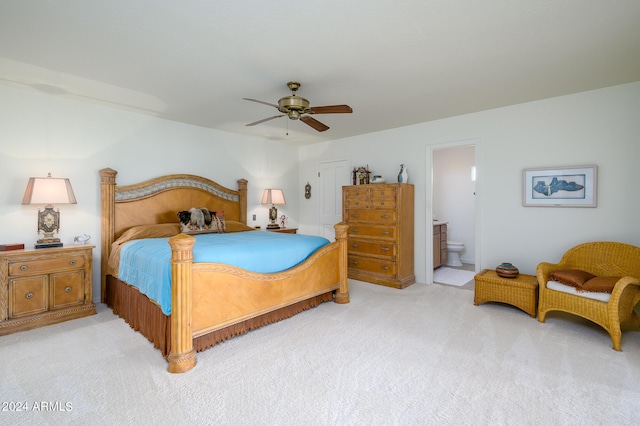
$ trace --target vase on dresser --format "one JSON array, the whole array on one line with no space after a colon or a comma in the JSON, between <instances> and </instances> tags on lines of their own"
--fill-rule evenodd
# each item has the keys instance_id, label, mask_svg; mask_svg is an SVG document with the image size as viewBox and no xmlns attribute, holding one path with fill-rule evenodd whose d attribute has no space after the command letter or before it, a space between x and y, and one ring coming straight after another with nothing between
<instances>
[{"instance_id":1,"label":"vase on dresser","mask_svg":"<svg viewBox=\"0 0 640 426\"><path fill-rule=\"evenodd\" d=\"M400 173L399 171L398 179L398 183L408 183L408 175L407 168L403 165L405 164L401 164Z\"/></svg>"}]
</instances>

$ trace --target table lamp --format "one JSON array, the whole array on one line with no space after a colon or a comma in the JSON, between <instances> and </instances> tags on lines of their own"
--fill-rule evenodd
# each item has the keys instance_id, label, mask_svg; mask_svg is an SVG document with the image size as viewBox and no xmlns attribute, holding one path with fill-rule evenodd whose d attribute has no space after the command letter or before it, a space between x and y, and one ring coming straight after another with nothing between
<instances>
[{"instance_id":1,"label":"table lamp","mask_svg":"<svg viewBox=\"0 0 640 426\"><path fill-rule=\"evenodd\" d=\"M279 229L280 227L276 221L278 216L277 211L276 204L282 205L286 204L284 195L282 189L265 189L263 193L261 204L266 205L271 205L269 212L270 223L267 225L267 229Z\"/></svg>"},{"instance_id":2,"label":"table lamp","mask_svg":"<svg viewBox=\"0 0 640 426\"><path fill-rule=\"evenodd\" d=\"M76 204L77 202L72 187L68 178L52 178L50 172L47 177L31 177L28 182L22 202L23 205L40 204L45 204L44 210L38 210L38 234L43 233L43 237L37 241L35 248L63 247L63 244L57 236L60 226L60 214L59 210L54 210L53 204Z\"/></svg>"}]
</instances>

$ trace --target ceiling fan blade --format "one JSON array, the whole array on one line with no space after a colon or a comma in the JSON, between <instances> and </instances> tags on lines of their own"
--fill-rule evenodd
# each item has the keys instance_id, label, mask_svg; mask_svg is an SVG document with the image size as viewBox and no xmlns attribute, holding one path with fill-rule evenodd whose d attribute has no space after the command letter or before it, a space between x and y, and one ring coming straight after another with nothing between
<instances>
[{"instance_id":1,"label":"ceiling fan blade","mask_svg":"<svg viewBox=\"0 0 640 426\"><path fill-rule=\"evenodd\" d=\"M250 123L245 125L246 126L253 126L267 121L285 116L287 114L280 114L282 115L278 115L267 118Z\"/></svg>"},{"instance_id":2,"label":"ceiling fan blade","mask_svg":"<svg viewBox=\"0 0 640 426\"><path fill-rule=\"evenodd\" d=\"M267 102L254 99L248 98L244 98L242 99L246 100L263 104L277 108L278 108L278 105Z\"/></svg>"},{"instance_id":3,"label":"ceiling fan blade","mask_svg":"<svg viewBox=\"0 0 640 426\"><path fill-rule=\"evenodd\" d=\"M330 106L316 106L310 107L312 114L326 114L347 113L352 113L353 111L351 107L347 105L334 105Z\"/></svg>"},{"instance_id":4,"label":"ceiling fan blade","mask_svg":"<svg viewBox=\"0 0 640 426\"><path fill-rule=\"evenodd\" d=\"M302 121L319 132L321 132L325 131L329 129L329 127L315 119L309 116L306 115L299 118Z\"/></svg>"}]
</instances>

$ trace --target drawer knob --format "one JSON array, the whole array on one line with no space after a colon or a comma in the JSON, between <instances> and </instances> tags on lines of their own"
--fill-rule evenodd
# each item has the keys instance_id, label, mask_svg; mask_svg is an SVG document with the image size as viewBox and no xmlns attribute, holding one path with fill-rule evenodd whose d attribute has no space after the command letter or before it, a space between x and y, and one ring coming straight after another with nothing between
<instances>
[{"instance_id":1,"label":"drawer knob","mask_svg":"<svg viewBox=\"0 0 640 426\"><path fill-rule=\"evenodd\" d=\"M388 231L381 231L381 234L384 235L388 235L391 233Z\"/></svg>"},{"instance_id":2,"label":"drawer knob","mask_svg":"<svg viewBox=\"0 0 640 426\"><path fill-rule=\"evenodd\" d=\"M380 202L380 205L384 205L385 203L384 202Z\"/></svg>"},{"instance_id":3,"label":"drawer knob","mask_svg":"<svg viewBox=\"0 0 640 426\"><path fill-rule=\"evenodd\" d=\"M27 270L27 266L26 265L22 265L20 268L21 271L25 271Z\"/></svg>"},{"instance_id":4,"label":"drawer knob","mask_svg":"<svg viewBox=\"0 0 640 426\"><path fill-rule=\"evenodd\" d=\"M64 291L67 293L70 293L72 289L70 286L66 286L68 287L65 287Z\"/></svg>"},{"instance_id":5,"label":"drawer knob","mask_svg":"<svg viewBox=\"0 0 640 426\"><path fill-rule=\"evenodd\" d=\"M384 251L388 251L391 249L387 247L381 247L381 250Z\"/></svg>"},{"instance_id":6,"label":"drawer knob","mask_svg":"<svg viewBox=\"0 0 640 426\"><path fill-rule=\"evenodd\" d=\"M70 260L70 265L75 265L76 264L76 260L74 259L75 260Z\"/></svg>"},{"instance_id":7,"label":"drawer knob","mask_svg":"<svg viewBox=\"0 0 640 426\"><path fill-rule=\"evenodd\" d=\"M351 232L354 233L358 233L359 231L359 229L352 229Z\"/></svg>"},{"instance_id":8,"label":"drawer knob","mask_svg":"<svg viewBox=\"0 0 640 426\"><path fill-rule=\"evenodd\" d=\"M358 265L360 263L357 261L351 261L350 263L354 265Z\"/></svg>"},{"instance_id":9,"label":"drawer knob","mask_svg":"<svg viewBox=\"0 0 640 426\"><path fill-rule=\"evenodd\" d=\"M388 215L381 215L381 218L384 219L388 219L391 217ZM383 202L382 204L384 204Z\"/></svg>"},{"instance_id":10,"label":"drawer knob","mask_svg":"<svg viewBox=\"0 0 640 426\"><path fill-rule=\"evenodd\" d=\"M34 293L30 292L26 294L25 297L27 299L31 299L33 298L33 294Z\"/></svg>"},{"instance_id":11,"label":"drawer knob","mask_svg":"<svg viewBox=\"0 0 640 426\"><path fill-rule=\"evenodd\" d=\"M380 268L384 270L388 270L390 269L389 267L385 265L381 265Z\"/></svg>"},{"instance_id":12,"label":"drawer knob","mask_svg":"<svg viewBox=\"0 0 640 426\"><path fill-rule=\"evenodd\" d=\"M359 214L351 214L351 217L354 218L358 218L359 216Z\"/></svg>"},{"instance_id":13,"label":"drawer knob","mask_svg":"<svg viewBox=\"0 0 640 426\"><path fill-rule=\"evenodd\" d=\"M360 247L359 246L359 245L354 243L354 244L351 245L351 247L356 248Z\"/></svg>"}]
</instances>

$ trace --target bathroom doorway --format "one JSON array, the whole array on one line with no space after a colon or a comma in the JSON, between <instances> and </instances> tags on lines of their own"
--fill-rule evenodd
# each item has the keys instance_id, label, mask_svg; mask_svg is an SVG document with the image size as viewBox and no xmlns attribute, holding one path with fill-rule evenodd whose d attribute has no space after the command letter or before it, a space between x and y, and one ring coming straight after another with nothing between
<instances>
[{"instance_id":1,"label":"bathroom doorway","mask_svg":"<svg viewBox=\"0 0 640 426\"><path fill-rule=\"evenodd\" d=\"M446 241L461 243L464 248L456 254L448 254L448 258L439 268L439 275L452 268L476 272L479 267L479 239L478 234L479 208L477 184L479 175L477 165L479 146L479 140L466 140L430 146L427 151L427 168L431 171L427 175L427 239L427 282L434 283L434 266L438 265L437 243L429 244L437 225L446 224ZM463 265L452 261L457 256Z\"/></svg>"}]
</instances>

